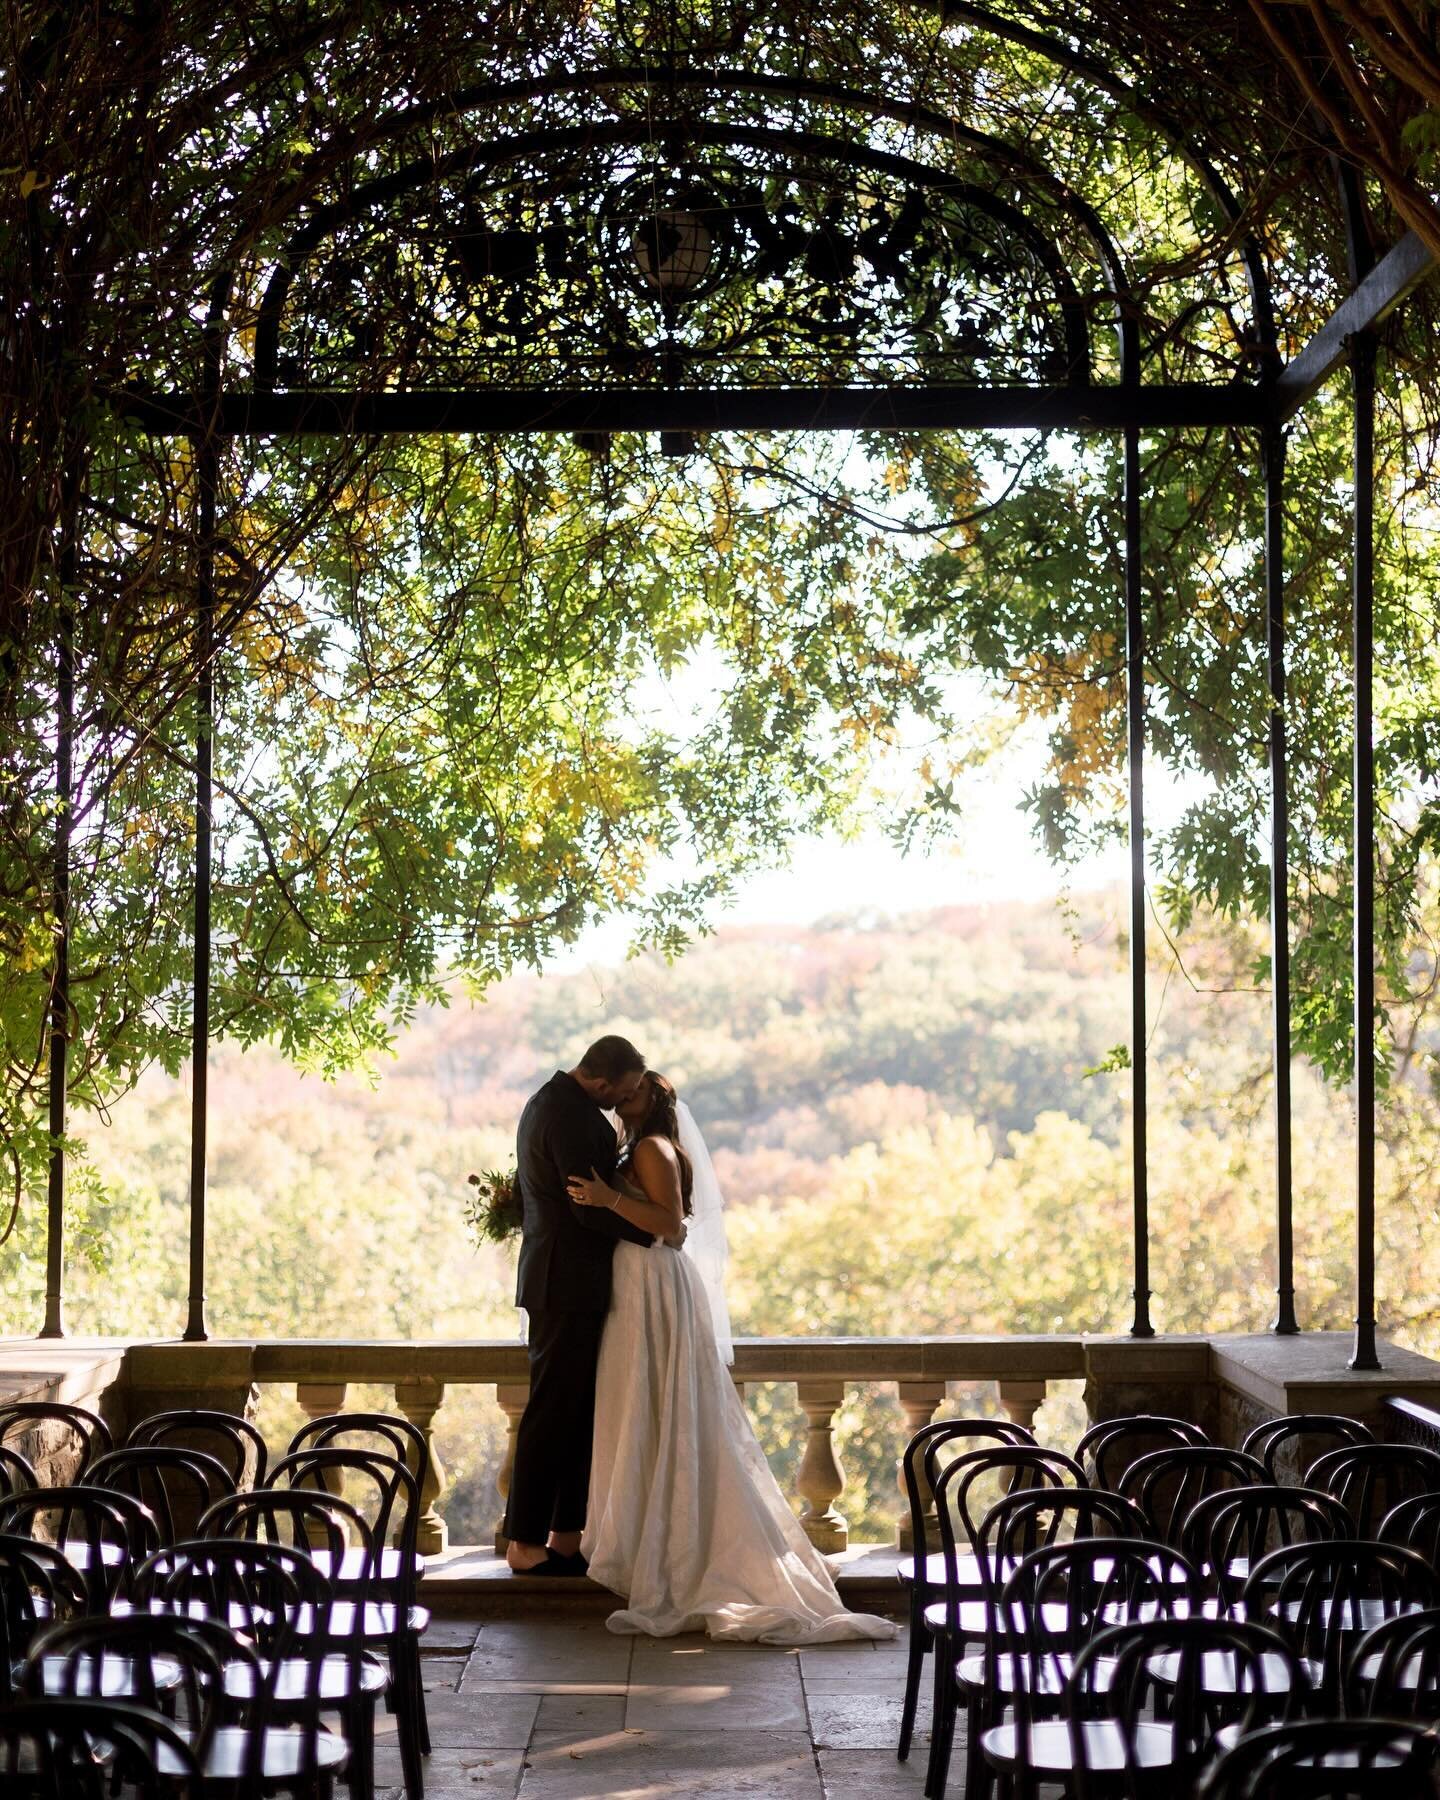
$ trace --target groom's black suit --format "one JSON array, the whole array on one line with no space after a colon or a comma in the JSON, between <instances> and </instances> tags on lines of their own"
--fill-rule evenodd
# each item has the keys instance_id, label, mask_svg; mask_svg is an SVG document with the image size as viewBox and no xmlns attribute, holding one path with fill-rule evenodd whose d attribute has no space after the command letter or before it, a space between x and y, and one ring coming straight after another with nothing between
<instances>
[{"instance_id":1,"label":"groom's black suit","mask_svg":"<svg viewBox=\"0 0 1440 1800\"><path fill-rule=\"evenodd\" d=\"M595 1173L613 1180L617 1159L617 1138L598 1107L570 1075L559 1071L527 1102L518 1128L517 1159L524 1223L515 1297L529 1314L530 1395L519 1427L504 1532L512 1540L543 1546L550 1532L576 1532L584 1526L591 1457L596 1365L610 1293L612 1252L618 1238L649 1246L653 1239L610 1210L577 1206L568 1196L566 1177Z\"/></svg>"}]
</instances>

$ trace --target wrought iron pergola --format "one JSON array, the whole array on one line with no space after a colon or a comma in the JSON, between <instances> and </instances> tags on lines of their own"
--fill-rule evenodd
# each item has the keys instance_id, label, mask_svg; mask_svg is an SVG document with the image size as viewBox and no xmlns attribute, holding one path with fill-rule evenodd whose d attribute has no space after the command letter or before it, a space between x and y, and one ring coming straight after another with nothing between
<instances>
[{"instance_id":1,"label":"wrought iron pergola","mask_svg":"<svg viewBox=\"0 0 1440 1800\"><path fill-rule=\"evenodd\" d=\"M1154 104L1080 51L969 4L946 13L1033 52L1124 106L1185 166L1235 246L1231 262L1210 272L1244 329L1148 341L1129 269L1101 215L1037 150L905 98L747 65L731 45L480 85L400 112L339 184L294 198L286 235L257 260L252 241L212 277L197 382L158 367L112 398L145 431L192 440L198 474L194 663L197 698L190 1294L186 1339L204 1339L218 454L229 439L289 434L568 432L657 432L678 453L695 433L728 430L1067 430L1121 435L1127 716L1135 1337L1153 1336L1149 1310L1143 765L1146 727L1140 436L1164 427L1231 427L1250 434L1264 479L1276 1165L1277 1333L1295 1334L1292 1233L1284 508L1286 424L1342 364L1349 367L1354 416L1354 975L1357 1221L1354 1368L1377 1368L1374 1281L1374 786L1372 765L1373 435L1377 327L1435 267L1431 252L1411 233L1377 260L1367 236L1356 173L1337 165L1353 290L1300 353L1284 361L1258 228L1209 157ZM73 661L66 638L59 662L55 906L59 935L52 1011L47 1336L62 1336ZM74 583L74 527L62 556L62 584Z\"/></svg>"}]
</instances>

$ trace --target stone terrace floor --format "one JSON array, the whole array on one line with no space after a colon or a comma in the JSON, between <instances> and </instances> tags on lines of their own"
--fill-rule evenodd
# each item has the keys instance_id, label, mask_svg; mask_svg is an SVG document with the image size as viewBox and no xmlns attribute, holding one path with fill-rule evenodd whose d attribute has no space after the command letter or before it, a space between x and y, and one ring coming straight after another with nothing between
<instances>
[{"instance_id":1,"label":"stone terrace floor","mask_svg":"<svg viewBox=\"0 0 1440 1800\"><path fill-rule=\"evenodd\" d=\"M510 1800L661 1800L665 1797L767 1796L775 1800L876 1800L922 1794L929 1714L926 1692L910 1761L900 1765L894 1755L904 1677L905 1639L879 1645L848 1644L801 1650L710 1643L704 1636L657 1640L612 1636L598 1617L547 1617L530 1620L436 1617L424 1641L424 1667L433 1750L426 1772L426 1800L503 1796ZM378 1719L377 1788L385 1800L403 1800L393 1721L382 1711Z\"/></svg>"}]
</instances>

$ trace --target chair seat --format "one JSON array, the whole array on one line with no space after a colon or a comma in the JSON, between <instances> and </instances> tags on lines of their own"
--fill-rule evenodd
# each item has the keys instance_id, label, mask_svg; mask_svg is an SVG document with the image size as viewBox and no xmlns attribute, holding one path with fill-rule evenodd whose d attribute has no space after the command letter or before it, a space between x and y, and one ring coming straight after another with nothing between
<instances>
[{"instance_id":1,"label":"chair seat","mask_svg":"<svg viewBox=\"0 0 1440 1800\"><path fill-rule=\"evenodd\" d=\"M203 1621L213 1617L212 1610L202 1599L193 1598L183 1603L172 1602L155 1596L140 1609L132 1601L114 1600L109 1610L112 1617L128 1616L140 1610L154 1616L175 1616ZM259 1609L248 1608L238 1601L227 1606L225 1623L246 1642L255 1620L265 1621L269 1616Z\"/></svg>"},{"instance_id":2,"label":"chair seat","mask_svg":"<svg viewBox=\"0 0 1440 1800\"><path fill-rule=\"evenodd\" d=\"M1203 1693L1218 1697L1234 1697L1238 1692L1248 1694L1254 1692L1254 1682L1247 1677L1237 1690L1237 1659L1234 1651L1212 1650L1202 1652L1200 1677ZM1274 1652L1263 1652L1261 1662L1261 1691L1272 1694L1286 1694L1291 1690L1286 1659ZM1146 1670L1154 1680L1164 1686L1173 1687L1177 1677L1180 1659L1179 1652L1165 1652L1149 1660ZM1313 1682L1318 1682L1321 1673L1319 1665L1307 1661L1305 1667Z\"/></svg>"},{"instance_id":3,"label":"chair seat","mask_svg":"<svg viewBox=\"0 0 1440 1800\"><path fill-rule=\"evenodd\" d=\"M962 1591L978 1593L983 1590L982 1566L979 1558L972 1552L967 1551L956 1555L956 1583ZM943 1592L948 1584L944 1556L937 1552L926 1557L922 1580L926 1587ZM897 1566L897 1575L902 1585L913 1586L916 1579L916 1558L901 1558ZM1000 1562L1000 1577L1002 1581L1015 1566L1014 1559L1006 1558Z\"/></svg>"},{"instance_id":4,"label":"chair seat","mask_svg":"<svg viewBox=\"0 0 1440 1800\"><path fill-rule=\"evenodd\" d=\"M310 1559L318 1570L335 1584L342 1586L356 1583L368 1573L364 1549L357 1546L345 1550L340 1559L338 1573L333 1572L334 1559L329 1550L317 1547L310 1550ZM383 1583L397 1581L404 1571L407 1561L417 1580L424 1574L425 1562L423 1556L409 1556L394 1546L387 1546L381 1553L378 1579Z\"/></svg>"},{"instance_id":5,"label":"chair seat","mask_svg":"<svg viewBox=\"0 0 1440 1800\"><path fill-rule=\"evenodd\" d=\"M1073 1670L1075 1658L1067 1654L1044 1659L1038 1684L1034 1681L1033 1658L1007 1655L997 1658L994 1673L997 1678L995 1688L1002 1694L1013 1695L1017 1690L1017 1681L1025 1683L1024 1691L1046 1695L1058 1696ZM978 1652L963 1657L956 1665L955 1673L957 1681L966 1688L983 1691L991 1686L985 1653ZM1107 1692L1112 1682L1116 1664L1113 1658L1099 1658L1092 1664L1093 1692Z\"/></svg>"},{"instance_id":6,"label":"chair seat","mask_svg":"<svg viewBox=\"0 0 1440 1800\"><path fill-rule=\"evenodd\" d=\"M61 1552L67 1562L80 1573L87 1573L92 1565L91 1545L83 1540L72 1539L60 1546ZM109 1569L120 1568L128 1559L128 1551L125 1546L109 1541L102 1541L99 1547L102 1567Z\"/></svg>"},{"instance_id":7,"label":"chair seat","mask_svg":"<svg viewBox=\"0 0 1440 1800\"><path fill-rule=\"evenodd\" d=\"M987 1601L962 1601L959 1607L959 1636L970 1638L981 1638L995 1625L994 1612ZM935 1634L943 1634L948 1630L947 1621L950 1611L944 1602L938 1602L926 1607L922 1616L927 1627ZM1062 1601L1045 1604L1042 1613L1043 1622L1057 1635L1062 1631L1067 1619L1067 1609Z\"/></svg>"},{"instance_id":8,"label":"chair seat","mask_svg":"<svg viewBox=\"0 0 1440 1800\"><path fill-rule=\"evenodd\" d=\"M47 1697L97 1698L93 1661L85 1659L69 1669L64 1658L46 1655L39 1663L42 1693ZM108 1699L130 1699L137 1695L134 1657L106 1652L101 1658L98 1697ZM150 1659L150 1683L158 1690L168 1692L178 1687L182 1679L181 1666L170 1657L156 1655Z\"/></svg>"},{"instance_id":9,"label":"chair seat","mask_svg":"<svg viewBox=\"0 0 1440 1800\"><path fill-rule=\"evenodd\" d=\"M1314 1768L1347 1769L1357 1767L1357 1755L1355 1751L1342 1750L1327 1753L1318 1759L1311 1757L1304 1758L1297 1766ZM1234 1747L1241 1737L1241 1727L1238 1721L1221 1726L1213 1735L1217 1753ZM1395 1752L1366 1753L1366 1767L1384 1769L1398 1767L1404 1760L1403 1749Z\"/></svg>"},{"instance_id":10,"label":"chair seat","mask_svg":"<svg viewBox=\"0 0 1440 1800\"><path fill-rule=\"evenodd\" d=\"M1322 1597L1312 1615L1322 1621L1326 1629L1344 1633L1362 1634L1391 1618L1422 1610L1421 1602L1405 1602L1395 1606L1377 1597L1337 1600L1331 1597ZM1278 1616L1291 1624L1297 1622L1306 1611L1301 1602L1291 1600L1278 1609Z\"/></svg>"},{"instance_id":11,"label":"chair seat","mask_svg":"<svg viewBox=\"0 0 1440 1800\"><path fill-rule=\"evenodd\" d=\"M1075 1767L1070 1725L1063 1721L1041 1721L1028 1727L1028 1765L1040 1773L1058 1776ZM1085 1767L1098 1773L1119 1772L1126 1766L1126 1735L1114 1720L1087 1720L1080 1725ZM1142 1721L1135 1727L1134 1748L1140 1768L1158 1769L1170 1766L1174 1759L1173 1731L1169 1723ZM1001 1769L1015 1768L1018 1758L1018 1728L1012 1723L986 1729L980 1742L987 1759Z\"/></svg>"},{"instance_id":12,"label":"chair seat","mask_svg":"<svg viewBox=\"0 0 1440 1800\"><path fill-rule=\"evenodd\" d=\"M333 1773L343 1768L350 1748L342 1735L321 1729L313 1734L291 1726L265 1730L261 1754L262 1779L268 1782L289 1780L313 1768ZM202 1774L206 1782L236 1782L244 1772L251 1752L251 1734L242 1727L224 1726L215 1731ZM162 1776L177 1778L184 1772L172 1747L162 1744L158 1748L157 1765ZM308 1739L314 1746L313 1762L304 1755Z\"/></svg>"},{"instance_id":13,"label":"chair seat","mask_svg":"<svg viewBox=\"0 0 1440 1800\"><path fill-rule=\"evenodd\" d=\"M312 1673L313 1665L304 1658L288 1658L281 1662L273 1690L276 1705L291 1705L313 1699L322 1704L337 1704L352 1699L356 1694L377 1695L383 1693L389 1682L389 1672L382 1662L367 1654L358 1659L358 1683L352 1679L352 1665L348 1658L338 1654L324 1657L320 1662L318 1688ZM254 1697L254 1674L249 1664L233 1663L226 1666L224 1679L226 1698L243 1701ZM273 1665L262 1662L263 1678L270 1675Z\"/></svg>"},{"instance_id":14,"label":"chair seat","mask_svg":"<svg viewBox=\"0 0 1440 1800\"><path fill-rule=\"evenodd\" d=\"M404 1632L418 1636L428 1629L431 1615L428 1608L416 1605L409 1608L402 1628L399 1622L399 1610L393 1603L367 1603L361 1608L350 1602L340 1601L331 1606L325 1615L327 1634L333 1638L346 1639L357 1633L367 1642L378 1642L394 1638ZM302 1636L312 1636L316 1628L314 1609L307 1605L296 1610L295 1629Z\"/></svg>"}]
</instances>

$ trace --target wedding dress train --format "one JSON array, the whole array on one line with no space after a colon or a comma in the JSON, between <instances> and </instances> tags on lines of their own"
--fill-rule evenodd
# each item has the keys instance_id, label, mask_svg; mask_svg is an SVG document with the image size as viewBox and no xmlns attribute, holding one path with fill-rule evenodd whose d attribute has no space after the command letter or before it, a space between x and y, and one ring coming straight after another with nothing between
<instances>
[{"instance_id":1,"label":"wedding dress train","mask_svg":"<svg viewBox=\"0 0 1440 1800\"><path fill-rule=\"evenodd\" d=\"M823 1559L810 1543L773 1478L716 1344L708 1297L695 1266L684 1252L620 1243L614 1253L611 1304L599 1357L588 1517L582 1544L593 1579L628 1599L607 1621L611 1631L666 1636L703 1629L713 1638L794 1645L894 1637L898 1628L886 1619L845 1611Z\"/></svg>"}]
</instances>

